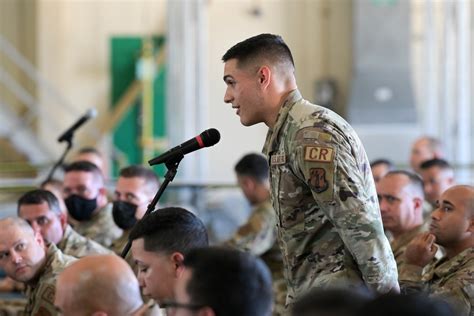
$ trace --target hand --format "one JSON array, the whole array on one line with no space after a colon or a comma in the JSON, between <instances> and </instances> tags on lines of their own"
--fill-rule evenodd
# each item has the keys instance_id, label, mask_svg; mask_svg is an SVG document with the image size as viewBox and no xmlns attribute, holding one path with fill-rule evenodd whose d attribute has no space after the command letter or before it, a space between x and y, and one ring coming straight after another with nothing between
<instances>
[{"instance_id":1,"label":"hand","mask_svg":"<svg viewBox=\"0 0 474 316\"><path fill-rule=\"evenodd\" d=\"M438 249L438 247L434 243L436 238L432 233L426 232L428 233L423 233L415 237L408 245L405 251L405 263L415 265L422 267L426 266L430 262L432 261Z\"/></svg>"}]
</instances>

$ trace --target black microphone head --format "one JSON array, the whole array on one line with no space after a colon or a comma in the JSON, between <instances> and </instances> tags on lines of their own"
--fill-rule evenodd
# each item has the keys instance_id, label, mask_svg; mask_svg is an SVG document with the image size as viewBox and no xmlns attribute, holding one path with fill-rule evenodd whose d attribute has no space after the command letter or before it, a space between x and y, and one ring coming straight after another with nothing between
<instances>
[{"instance_id":1,"label":"black microphone head","mask_svg":"<svg viewBox=\"0 0 474 316\"><path fill-rule=\"evenodd\" d=\"M219 142L220 138L220 134L218 130L214 128L212 128L207 130L206 130L200 134L202 140L205 148L206 147L212 146Z\"/></svg>"}]
</instances>

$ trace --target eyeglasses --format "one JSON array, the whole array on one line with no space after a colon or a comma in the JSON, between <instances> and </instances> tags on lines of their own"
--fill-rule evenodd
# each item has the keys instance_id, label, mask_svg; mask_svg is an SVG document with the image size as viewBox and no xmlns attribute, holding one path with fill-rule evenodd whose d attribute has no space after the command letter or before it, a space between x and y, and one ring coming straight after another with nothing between
<instances>
[{"instance_id":1,"label":"eyeglasses","mask_svg":"<svg viewBox=\"0 0 474 316\"><path fill-rule=\"evenodd\" d=\"M196 311L206 306L206 305L201 304L189 303L182 303L174 301L164 301L161 305L160 303L160 308L164 308L168 312L173 312L174 310L182 308L183 309L187 309L189 310Z\"/></svg>"}]
</instances>

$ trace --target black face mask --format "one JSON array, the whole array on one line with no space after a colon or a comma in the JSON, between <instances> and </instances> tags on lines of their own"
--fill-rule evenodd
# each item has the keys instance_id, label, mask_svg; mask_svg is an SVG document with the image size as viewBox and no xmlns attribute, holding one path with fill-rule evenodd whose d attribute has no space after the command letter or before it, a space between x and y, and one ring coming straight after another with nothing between
<instances>
[{"instance_id":1,"label":"black face mask","mask_svg":"<svg viewBox=\"0 0 474 316\"><path fill-rule=\"evenodd\" d=\"M120 201L114 201L113 204L112 213L114 221L118 227L124 230L127 230L133 227L137 221L135 214L137 209L137 205L128 202Z\"/></svg>"},{"instance_id":2,"label":"black face mask","mask_svg":"<svg viewBox=\"0 0 474 316\"><path fill-rule=\"evenodd\" d=\"M91 219L93 213L97 208L97 198L91 199L86 199L80 196L76 195L72 195L65 199L65 203L69 213L71 217L78 221L87 221Z\"/></svg>"}]
</instances>

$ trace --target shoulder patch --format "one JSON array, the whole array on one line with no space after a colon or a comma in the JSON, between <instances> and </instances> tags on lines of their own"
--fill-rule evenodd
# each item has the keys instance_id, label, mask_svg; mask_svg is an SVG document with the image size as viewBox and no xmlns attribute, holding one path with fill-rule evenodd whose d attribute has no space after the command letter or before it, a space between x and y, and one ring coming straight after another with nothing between
<instances>
[{"instance_id":1,"label":"shoulder patch","mask_svg":"<svg viewBox=\"0 0 474 316\"><path fill-rule=\"evenodd\" d=\"M42 291L41 299L49 303L54 304L55 292L55 287L52 285L47 285Z\"/></svg>"},{"instance_id":2,"label":"shoulder patch","mask_svg":"<svg viewBox=\"0 0 474 316\"><path fill-rule=\"evenodd\" d=\"M321 140L327 142L331 141L332 137L330 134L325 133L313 130L305 130L303 133L303 138L306 139L316 139Z\"/></svg>"},{"instance_id":3,"label":"shoulder patch","mask_svg":"<svg viewBox=\"0 0 474 316\"><path fill-rule=\"evenodd\" d=\"M330 147L316 146L305 146L304 161L321 162L328 163L333 161L334 157L334 149Z\"/></svg>"},{"instance_id":4,"label":"shoulder patch","mask_svg":"<svg viewBox=\"0 0 474 316\"><path fill-rule=\"evenodd\" d=\"M329 187L328 179L326 177L326 173L325 169L321 168L314 168L310 169L310 177L309 181L312 188L316 193L321 193L327 190Z\"/></svg>"}]
</instances>

